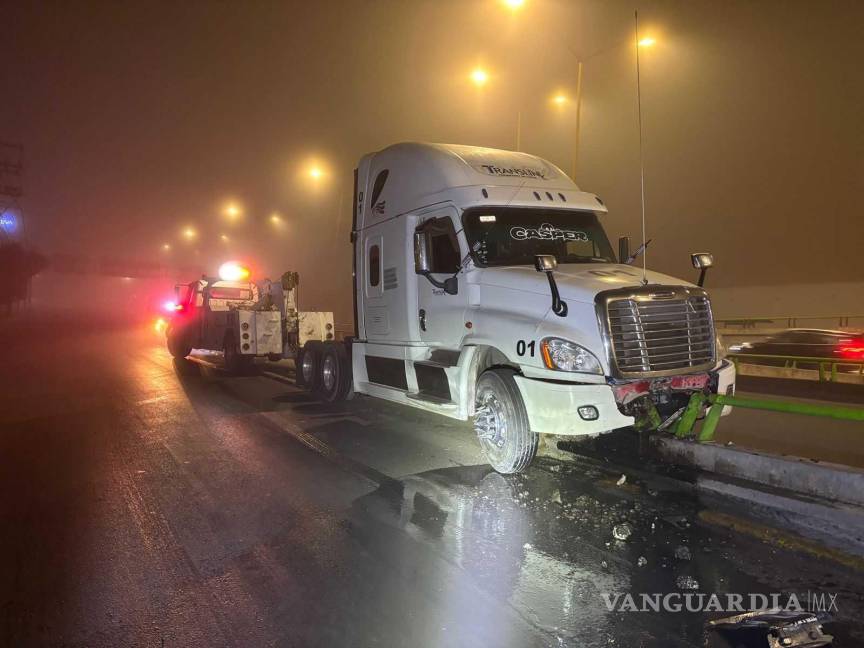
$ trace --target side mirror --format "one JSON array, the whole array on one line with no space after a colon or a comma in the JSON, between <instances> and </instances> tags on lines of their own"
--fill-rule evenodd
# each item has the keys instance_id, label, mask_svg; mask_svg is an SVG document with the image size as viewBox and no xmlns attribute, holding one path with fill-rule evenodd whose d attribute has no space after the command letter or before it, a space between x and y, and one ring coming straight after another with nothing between
<instances>
[{"instance_id":1,"label":"side mirror","mask_svg":"<svg viewBox=\"0 0 864 648\"><path fill-rule=\"evenodd\" d=\"M553 255L535 255L535 269L539 272L550 272L557 269L557 258Z\"/></svg>"},{"instance_id":2,"label":"side mirror","mask_svg":"<svg viewBox=\"0 0 864 648\"><path fill-rule=\"evenodd\" d=\"M458 294L458 279L455 275L444 280L443 284L443 288L446 293L450 295L454 295Z\"/></svg>"},{"instance_id":3,"label":"side mirror","mask_svg":"<svg viewBox=\"0 0 864 648\"><path fill-rule=\"evenodd\" d=\"M430 283L437 288L442 289L448 294L453 295L458 294L458 279L455 275L447 278L443 282L436 279L432 276L428 245L428 234L424 231L414 231L414 254L415 270L416 274L425 276Z\"/></svg>"},{"instance_id":4,"label":"side mirror","mask_svg":"<svg viewBox=\"0 0 864 648\"><path fill-rule=\"evenodd\" d=\"M618 243L618 262L621 264L626 264L631 255L630 250L630 237L626 236L619 238Z\"/></svg>"},{"instance_id":5,"label":"side mirror","mask_svg":"<svg viewBox=\"0 0 864 648\"><path fill-rule=\"evenodd\" d=\"M428 240L426 231L415 231L414 236L414 252L415 272L418 274L426 274L430 272L430 262L428 252Z\"/></svg>"},{"instance_id":6,"label":"side mirror","mask_svg":"<svg viewBox=\"0 0 864 648\"><path fill-rule=\"evenodd\" d=\"M568 310L567 304L561 299L557 284L552 272L558 268L557 258L553 255L535 255L535 269L539 272L545 273L548 280L552 297L552 309L555 314L561 317L566 317Z\"/></svg>"},{"instance_id":7,"label":"side mirror","mask_svg":"<svg viewBox=\"0 0 864 648\"><path fill-rule=\"evenodd\" d=\"M699 287L703 287L707 269L713 266L713 255L706 252L702 252L700 253L691 253L691 261L694 268L700 270L700 275L697 284Z\"/></svg>"},{"instance_id":8,"label":"side mirror","mask_svg":"<svg viewBox=\"0 0 864 648\"><path fill-rule=\"evenodd\" d=\"M691 260L694 268L699 269L706 269L713 266L713 255L706 252L700 253L691 253Z\"/></svg>"}]
</instances>

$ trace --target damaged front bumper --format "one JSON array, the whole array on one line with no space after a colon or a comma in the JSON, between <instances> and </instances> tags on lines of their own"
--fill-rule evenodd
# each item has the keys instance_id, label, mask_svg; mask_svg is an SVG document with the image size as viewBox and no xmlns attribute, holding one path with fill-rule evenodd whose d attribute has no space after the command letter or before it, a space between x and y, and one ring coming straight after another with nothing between
<instances>
[{"instance_id":1,"label":"damaged front bumper","mask_svg":"<svg viewBox=\"0 0 864 648\"><path fill-rule=\"evenodd\" d=\"M623 381L608 380L606 384L586 384L559 382L522 376L515 377L526 408L532 432L565 436L594 435L620 428L633 426L647 430L664 429L683 415L692 394L734 394L735 370L733 363L724 360L720 366L707 372L654 379ZM725 407L723 414L728 414L731 408ZM704 407L697 415L704 415Z\"/></svg>"},{"instance_id":2,"label":"damaged front bumper","mask_svg":"<svg viewBox=\"0 0 864 648\"><path fill-rule=\"evenodd\" d=\"M708 397L713 394L733 395L735 387L735 365L724 359L719 366L707 372L652 379L642 379L610 382L619 408L623 414L634 417L636 429L655 430L664 430L683 417L702 418L709 404ZM724 407L721 415L728 415L731 411L731 407Z\"/></svg>"}]
</instances>

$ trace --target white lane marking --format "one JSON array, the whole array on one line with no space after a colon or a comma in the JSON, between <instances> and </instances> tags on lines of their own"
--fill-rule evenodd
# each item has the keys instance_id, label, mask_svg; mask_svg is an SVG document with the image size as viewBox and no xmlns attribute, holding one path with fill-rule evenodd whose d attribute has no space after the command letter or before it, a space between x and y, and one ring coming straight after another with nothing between
<instances>
[{"instance_id":1,"label":"white lane marking","mask_svg":"<svg viewBox=\"0 0 864 648\"><path fill-rule=\"evenodd\" d=\"M163 395L143 400L137 401L135 405L153 404L167 399L167 397Z\"/></svg>"}]
</instances>

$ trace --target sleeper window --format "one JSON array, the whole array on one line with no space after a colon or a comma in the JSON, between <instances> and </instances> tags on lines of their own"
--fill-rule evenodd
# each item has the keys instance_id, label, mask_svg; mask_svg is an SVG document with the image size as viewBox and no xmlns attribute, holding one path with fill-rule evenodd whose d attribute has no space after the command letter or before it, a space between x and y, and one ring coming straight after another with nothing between
<instances>
[{"instance_id":1,"label":"sleeper window","mask_svg":"<svg viewBox=\"0 0 864 648\"><path fill-rule=\"evenodd\" d=\"M368 257L369 261L369 271L368 275L369 279L369 284L374 287L379 285L381 270L380 249L378 245L374 245L369 248L369 253Z\"/></svg>"}]
</instances>

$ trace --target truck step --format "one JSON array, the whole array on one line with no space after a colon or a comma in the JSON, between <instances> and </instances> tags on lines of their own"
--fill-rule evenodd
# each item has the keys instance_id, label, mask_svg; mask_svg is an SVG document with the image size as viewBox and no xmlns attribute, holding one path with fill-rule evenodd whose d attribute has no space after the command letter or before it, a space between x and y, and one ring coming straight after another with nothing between
<instances>
[{"instance_id":1,"label":"truck step","mask_svg":"<svg viewBox=\"0 0 864 648\"><path fill-rule=\"evenodd\" d=\"M422 392L410 393L406 394L407 399L422 401L441 405L452 404L456 404L450 399L433 394Z\"/></svg>"}]
</instances>

